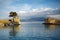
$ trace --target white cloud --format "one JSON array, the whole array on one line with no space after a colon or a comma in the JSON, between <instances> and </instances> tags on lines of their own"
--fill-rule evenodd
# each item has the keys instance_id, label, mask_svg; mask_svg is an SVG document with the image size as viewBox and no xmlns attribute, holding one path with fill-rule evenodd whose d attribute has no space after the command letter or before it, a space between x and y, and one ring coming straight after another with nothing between
<instances>
[{"instance_id":1,"label":"white cloud","mask_svg":"<svg viewBox=\"0 0 60 40\"><path fill-rule=\"evenodd\" d=\"M22 11L21 9L18 13L21 17L31 17L31 16L35 17L39 17L46 14L51 14L50 11L56 10L52 8L46 8L48 7L44 8L32 8L31 10L31 6L27 5L23 5L25 6L21 7Z\"/></svg>"},{"instance_id":2,"label":"white cloud","mask_svg":"<svg viewBox=\"0 0 60 40\"><path fill-rule=\"evenodd\" d=\"M37 9L32 9L32 12L41 12L46 11L55 10L51 8L35 8Z\"/></svg>"},{"instance_id":3,"label":"white cloud","mask_svg":"<svg viewBox=\"0 0 60 40\"><path fill-rule=\"evenodd\" d=\"M21 7L20 11L18 11L18 14L22 17L26 17L30 15L31 6L27 4L25 4L22 6Z\"/></svg>"},{"instance_id":4,"label":"white cloud","mask_svg":"<svg viewBox=\"0 0 60 40\"><path fill-rule=\"evenodd\" d=\"M22 5L20 10L27 11L31 9L31 6L27 4L24 4L23 7Z\"/></svg>"}]
</instances>

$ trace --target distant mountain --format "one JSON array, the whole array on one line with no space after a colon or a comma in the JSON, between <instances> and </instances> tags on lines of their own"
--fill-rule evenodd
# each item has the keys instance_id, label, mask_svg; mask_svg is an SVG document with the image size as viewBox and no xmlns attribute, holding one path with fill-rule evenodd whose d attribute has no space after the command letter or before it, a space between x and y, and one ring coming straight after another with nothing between
<instances>
[{"instance_id":1,"label":"distant mountain","mask_svg":"<svg viewBox=\"0 0 60 40\"><path fill-rule=\"evenodd\" d=\"M29 19L20 20L23 21L44 21L45 18L43 17L33 17Z\"/></svg>"}]
</instances>

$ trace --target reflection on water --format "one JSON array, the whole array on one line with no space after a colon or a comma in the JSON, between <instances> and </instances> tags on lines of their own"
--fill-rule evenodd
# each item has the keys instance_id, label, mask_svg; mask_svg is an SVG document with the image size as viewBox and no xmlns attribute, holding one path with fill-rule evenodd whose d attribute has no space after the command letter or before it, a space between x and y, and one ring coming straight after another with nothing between
<instances>
[{"instance_id":1,"label":"reflection on water","mask_svg":"<svg viewBox=\"0 0 60 40\"><path fill-rule=\"evenodd\" d=\"M45 27L46 28L51 30L54 29L59 29L60 27L60 25L44 25Z\"/></svg>"},{"instance_id":2,"label":"reflection on water","mask_svg":"<svg viewBox=\"0 0 60 40\"><path fill-rule=\"evenodd\" d=\"M49 35L47 36L53 40L60 40L60 25L45 25L46 36L47 35Z\"/></svg>"},{"instance_id":3,"label":"reflection on water","mask_svg":"<svg viewBox=\"0 0 60 40\"><path fill-rule=\"evenodd\" d=\"M45 25L40 22L21 22L21 25L9 26L0 26L0 40L60 40L60 25Z\"/></svg>"},{"instance_id":4,"label":"reflection on water","mask_svg":"<svg viewBox=\"0 0 60 40\"><path fill-rule=\"evenodd\" d=\"M48 29L53 29L57 26L55 25L46 25L44 26Z\"/></svg>"},{"instance_id":5,"label":"reflection on water","mask_svg":"<svg viewBox=\"0 0 60 40\"><path fill-rule=\"evenodd\" d=\"M8 40L9 38L9 40L14 37L16 36L16 35L20 30L20 25L17 25L13 26L0 26L0 33L1 33L0 36L0 40ZM8 34L6 33L9 32ZM3 32L1 32L1 31L2 31ZM1 34L2 34L2 35L1 36ZM8 38L5 38L6 37Z\"/></svg>"},{"instance_id":6,"label":"reflection on water","mask_svg":"<svg viewBox=\"0 0 60 40\"><path fill-rule=\"evenodd\" d=\"M10 36L16 36L17 32L21 31L20 30L20 25L16 25L18 26L11 26L11 28L10 33L9 31Z\"/></svg>"}]
</instances>

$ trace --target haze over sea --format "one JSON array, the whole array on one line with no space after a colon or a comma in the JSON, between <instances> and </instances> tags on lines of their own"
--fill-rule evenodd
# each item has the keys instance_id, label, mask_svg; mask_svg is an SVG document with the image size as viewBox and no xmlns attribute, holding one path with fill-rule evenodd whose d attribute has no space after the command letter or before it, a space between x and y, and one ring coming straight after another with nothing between
<instances>
[{"instance_id":1,"label":"haze over sea","mask_svg":"<svg viewBox=\"0 0 60 40\"><path fill-rule=\"evenodd\" d=\"M5 27L7 26L4 27L0 26L0 40L60 40L60 25L47 25L41 24L44 22L41 21L39 22L21 22L21 25L17 26L13 26Z\"/></svg>"}]
</instances>

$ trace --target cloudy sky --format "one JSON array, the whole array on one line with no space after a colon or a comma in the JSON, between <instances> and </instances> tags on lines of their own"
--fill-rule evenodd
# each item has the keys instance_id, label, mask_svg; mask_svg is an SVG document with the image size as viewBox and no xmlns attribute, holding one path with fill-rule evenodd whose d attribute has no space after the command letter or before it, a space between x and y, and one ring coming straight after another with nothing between
<instances>
[{"instance_id":1,"label":"cloudy sky","mask_svg":"<svg viewBox=\"0 0 60 40\"><path fill-rule=\"evenodd\" d=\"M9 12L14 11L12 12L17 12L21 18L22 19L28 19L32 17L39 17L44 16L48 14L53 14L58 13L59 15L60 11L59 13L60 9L60 0L0 0L0 19L8 18Z\"/></svg>"}]
</instances>

